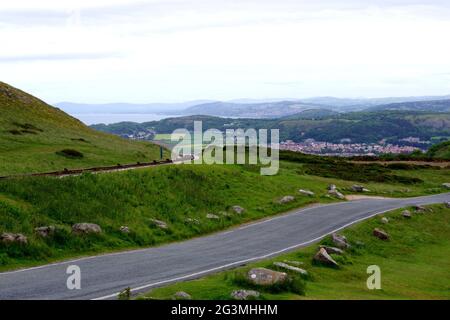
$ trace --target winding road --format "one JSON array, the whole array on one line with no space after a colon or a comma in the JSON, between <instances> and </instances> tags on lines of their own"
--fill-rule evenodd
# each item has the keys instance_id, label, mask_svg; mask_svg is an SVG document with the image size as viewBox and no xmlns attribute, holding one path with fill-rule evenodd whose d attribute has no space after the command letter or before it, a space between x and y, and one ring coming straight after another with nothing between
<instances>
[{"instance_id":1,"label":"winding road","mask_svg":"<svg viewBox=\"0 0 450 320\"><path fill-rule=\"evenodd\" d=\"M26 269L9 272L0 273L0 299L112 299L117 297L117 293L127 287L131 287L133 292L141 292L151 288L168 284L173 282L197 278L204 275L283 253L290 250L316 242L325 236L355 223L386 211L411 205L441 203L450 200L450 193L436 195L403 199L368 199L315 206L298 210L217 233L181 242L150 248L89 257ZM81 289L68 290L66 283L69 276L66 272L69 265L77 265L81 271Z\"/></svg>"}]
</instances>

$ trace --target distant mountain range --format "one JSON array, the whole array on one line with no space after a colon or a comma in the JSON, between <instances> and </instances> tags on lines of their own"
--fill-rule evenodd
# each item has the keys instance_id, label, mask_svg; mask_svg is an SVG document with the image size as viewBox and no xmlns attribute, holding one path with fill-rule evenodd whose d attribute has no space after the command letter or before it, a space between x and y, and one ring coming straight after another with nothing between
<instances>
[{"instance_id":1,"label":"distant mountain range","mask_svg":"<svg viewBox=\"0 0 450 320\"><path fill-rule=\"evenodd\" d=\"M440 112L450 112L450 99L445 100L421 101L406 102L400 103L395 103L384 105L376 106L366 109L368 111L401 110L408 111L417 111Z\"/></svg>"},{"instance_id":2,"label":"distant mountain range","mask_svg":"<svg viewBox=\"0 0 450 320\"><path fill-rule=\"evenodd\" d=\"M100 113L110 113L114 114L119 113L134 113L138 114L149 113L166 113L170 114L175 112L181 110L197 105L212 102L209 100L197 100L193 101L176 103L150 103L146 104L124 103L116 103L94 104L83 103L61 102L53 105L68 113L73 114Z\"/></svg>"},{"instance_id":3,"label":"distant mountain range","mask_svg":"<svg viewBox=\"0 0 450 320\"><path fill-rule=\"evenodd\" d=\"M330 110L334 112L340 112L390 110L404 110L446 112L450 110L450 95L444 96L402 97L394 97L366 99L362 98L354 99L327 97L320 97L297 100L291 99L274 101L270 99L262 100L242 99L225 102L220 101L200 100L177 103L158 103L140 104L120 103L98 104L86 104L63 102L54 105L71 114L101 113L122 114L148 114L152 113L170 115L204 115L235 118L253 118L257 119L272 118L279 118L294 115L304 111L313 109Z\"/></svg>"}]
</instances>

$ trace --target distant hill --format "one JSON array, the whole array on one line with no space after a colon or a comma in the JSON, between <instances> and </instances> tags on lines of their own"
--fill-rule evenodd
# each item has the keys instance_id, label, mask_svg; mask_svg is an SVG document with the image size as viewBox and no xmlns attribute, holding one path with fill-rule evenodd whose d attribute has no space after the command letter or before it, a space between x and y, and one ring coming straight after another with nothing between
<instances>
[{"instance_id":1,"label":"distant hill","mask_svg":"<svg viewBox=\"0 0 450 320\"><path fill-rule=\"evenodd\" d=\"M332 106L339 109L341 111L358 111L375 106L397 103L441 100L450 99L450 95L445 96L428 96L406 97L396 97L374 98L347 98L325 97L316 97L312 98L302 99L303 102L308 103L318 104Z\"/></svg>"},{"instance_id":2,"label":"distant hill","mask_svg":"<svg viewBox=\"0 0 450 320\"><path fill-rule=\"evenodd\" d=\"M190 115L205 115L225 117L244 118L254 118L258 119L267 118L280 118L290 116L311 109L325 109L337 112L370 111L391 110L405 110L428 111L432 112L437 111L442 111L438 106L438 101L450 101L450 96L436 97L394 97L392 98L354 99L327 97L320 97L297 100L275 101L269 101L252 103L252 100L235 100L235 102L213 102L192 106L184 110L179 114ZM400 105L407 106L402 109ZM431 108L434 104L436 108ZM450 111L446 108L444 111Z\"/></svg>"},{"instance_id":3,"label":"distant hill","mask_svg":"<svg viewBox=\"0 0 450 320\"><path fill-rule=\"evenodd\" d=\"M176 103L149 103L145 104L127 103L116 103L94 104L82 103L64 102L56 103L55 106L70 114L102 113L134 113L138 114L147 113L163 113L170 114L177 111L186 109L186 108L197 105L207 103L213 101L207 100L197 100L193 101Z\"/></svg>"},{"instance_id":4,"label":"distant hill","mask_svg":"<svg viewBox=\"0 0 450 320\"><path fill-rule=\"evenodd\" d=\"M94 125L93 128L115 134L130 134L136 131L143 131L150 128L158 133L169 133L178 128L193 129L194 120L201 120L203 124L203 130L214 128L224 131L231 128L280 129L280 139L300 142L306 139L314 139L318 141L339 142L344 139L359 143L373 143L385 139L389 142L399 144L412 145L406 139L412 137L427 141L450 138L450 113L417 112L411 111L390 111L368 112L338 113L329 110L316 109L304 111L291 116L275 119L251 119L243 118L237 119L195 115L142 123L131 123L125 122L108 125Z\"/></svg>"},{"instance_id":5,"label":"distant hill","mask_svg":"<svg viewBox=\"0 0 450 320\"><path fill-rule=\"evenodd\" d=\"M381 105L373 107L367 109L367 111L373 111L398 110L416 111L439 112L450 112L450 99L445 100L420 101L407 102L395 103L385 105Z\"/></svg>"},{"instance_id":6,"label":"distant hill","mask_svg":"<svg viewBox=\"0 0 450 320\"><path fill-rule=\"evenodd\" d=\"M432 158L450 160L450 141L446 141L435 145L428 150L427 155L428 156Z\"/></svg>"},{"instance_id":7,"label":"distant hill","mask_svg":"<svg viewBox=\"0 0 450 320\"><path fill-rule=\"evenodd\" d=\"M159 147L148 143L138 143L93 130L62 111L26 93L7 84L0 82L0 175L19 173L38 172L68 168L74 168L141 161L154 159L159 156Z\"/></svg>"},{"instance_id":8,"label":"distant hill","mask_svg":"<svg viewBox=\"0 0 450 320\"><path fill-rule=\"evenodd\" d=\"M182 112L183 114L190 115L205 115L225 117L252 118L276 118L283 117L299 113L300 112L311 109L323 108L323 106L315 104L295 101L280 101L276 102L252 103L241 104L243 103L217 102L198 105L188 108Z\"/></svg>"}]
</instances>

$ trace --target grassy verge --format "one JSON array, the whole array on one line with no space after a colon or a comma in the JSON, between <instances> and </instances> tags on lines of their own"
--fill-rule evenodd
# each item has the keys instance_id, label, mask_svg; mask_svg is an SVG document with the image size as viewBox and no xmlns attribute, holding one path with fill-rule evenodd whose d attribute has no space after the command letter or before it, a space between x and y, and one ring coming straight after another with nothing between
<instances>
[{"instance_id":1,"label":"grassy verge","mask_svg":"<svg viewBox=\"0 0 450 320\"><path fill-rule=\"evenodd\" d=\"M433 212L421 213L413 213L412 219L406 219L400 215L401 209L382 215L390 219L388 224L381 224L381 216L375 217L348 228L342 231L352 245L342 256L332 255L339 265L338 269L312 264L312 258L317 250L317 244L303 248L298 251L236 269L216 274L197 280L182 282L169 286L155 289L139 297L143 299L170 299L176 291L185 291L195 299L230 299L230 292L239 289L256 289L247 287L245 283L237 281L243 273L254 267L273 268L273 261L298 261L302 263L301 267L309 271L309 276L305 281L305 294L297 294L288 289L275 293L259 288L262 294L259 299L450 299L450 288L447 281L450 277L450 210L443 205L433 205ZM381 270L381 290L369 290L366 285L368 265L378 265ZM390 234L390 240L382 241L372 235L373 228L381 228ZM329 246L332 240L328 237L320 242Z\"/></svg>"},{"instance_id":2,"label":"grassy verge","mask_svg":"<svg viewBox=\"0 0 450 320\"><path fill-rule=\"evenodd\" d=\"M218 165L179 165L104 174L89 174L61 179L48 177L22 178L0 181L0 233L6 232L21 233L28 237L28 245L11 245L0 243L0 270L41 264L72 257L142 247L147 247L195 237L314 203L328 203L336 200L327 195L326 186L332 183L345 193L351 193L351 186L354 182L303 174L301 163L283 162L279 174L275 176L261 176L257 166ZM448 170L423 169L412 171L399 170L398 174L421 177L425 182L413 185L377 183L373 182L366 184L373 195L396 196L413 196L446 191L439 186L450 179ZM71 233L71 225L82 222L97 223L104 231L99 235L77 236ZM34 229L43 226L56 226L56 232L51 237L43 238L35 233ZM151 219L163 220L168 225L167 229L160 229ZM298 189L308 189L316 193L313 197L300 195ZM287 195L292 195L296 198L291 202L280 204L279 199ZM235 214L231 209L235 204L245 208L244 214ZM131 233L120 232L120 226L127 226ZM216 215L219 219L207 219L208 212Z\"/></svg>"}]
</instances>

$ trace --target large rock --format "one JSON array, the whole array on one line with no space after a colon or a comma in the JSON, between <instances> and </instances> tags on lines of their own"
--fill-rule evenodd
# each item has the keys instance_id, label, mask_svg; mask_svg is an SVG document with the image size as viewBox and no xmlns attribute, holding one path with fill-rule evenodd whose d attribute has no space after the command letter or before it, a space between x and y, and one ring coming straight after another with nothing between
<instances>
[{"instance_id":1,"label":"large rock","mask_svg":"<svg viewBox=\"0 0 450 320\"><path fill-rule=\"evenodd\" d=\"M342 200L346 198L345 197L342 193L335 189L331 190L329 190L328 193L329 195L337 198Z\"/></svg>"},{"instance_id":2,"label":"large rock","mask_svg":"<svg viewBox=\"0 0 450 320\"><path fill-rule=\"evenodd\" d=\"M449 202L445 202L445 206L448 208L450 208L450 200Z\"/></svg>"},{"instance_id":3,"label":"large rock","mask_svg":"<svg viewBox=\"0 0 450 320\"><path fill-rule=\"evenodd\" d=\"M29 242L28 241L27 237L22 234L18 233L2 233L0 236L0 242L5 243L9 243L26 244Z\"/></svg>"},{"instance_id":4,"label":"large rock","mask_svg":"<svg viewBox=\"0 0 450 320\"><path fill-rule=\"evenodd\" d=\"M220 219L220 217L214 214L208 213L206 216L207 219L211 219L215 220Z\"/></svg>"},{"instance_id":5,"label":"large rock","mask_svg":"<svg viewBox=\"0 0 450 320\"><path fill-rule=\"evenodd\" d=\"M183 291L177 291L172 297L173 300L190 300L192 299L191 295Z\"/></svg>"},{"instance_id":6,"label":"large rock","mask_svg":"<svg viewBox=\"0 0 450 320\"><path fill-rule=\"evenodd\" d=\"M373 231L373 235L378 238L382 240L387 240L389 239L389 235L384 231L380 229L376 228Z\"/></svg>"},{"instance_id":7,"label":"large rock","mask_svg":"<svg viewBox=\"0 0 450 320\"><path fill-rule=\"evenodd\" d=\"M422 205L414 205L413 208L415 211L415 212L420 213L428 212L432 212L432 209L430 208L428 208Z\"/></svg>"},{"instance_id":8,"label":"large rock","mask_svg":"<svg viewBox=\"0 0 450 320\"><path fill-rule=\"evenodd\" d=\"M352 185L351 189L356 192L364 192L364 190L366 190L363 186L359 185Z\"/></svg>"},{"instance_id":9,"label":"large rock","mask_svg":"<svg viewBox=\"0 0 450 320\"><path fill-rule=\"evenodd\" d=\"M288 278L287 274L283 272L279 272L271 270L264 268L253 268L248 272L247 276L248 278L253 284L265 286L273 285L278 283L282 283L288 279Z\"/></svg>"},{"instance_id":10,"label":"large rock","mask_svg":"<svg viewBox=\"0 0 450 320\"><path fill-rule=\"evenodd\" d=\"M332 184L330 184L327 188L327 190L331 191L332 190L336 190L337 189L336 185Z\"/></svg>"},{"instance_id":11,"label":"large rock","mask_svg":"<svg viewBox=\"0 0 450 320\"><path fill-rule=\"evenodd\" d=\"M242 300L255 299L259 297L260 295L261 294L257 291L251 290L236 290L231 293L231 297L236 300Z\"/></svg>"},{"instance_id":12,"label":"large rock","mask_svg":"<svg viewBox=\"0 0 450 320\"><path fill-rule=\"evenodd\" d=\"M329 254L336 254L341 255L345 252L341 249L336 247L333 247L321 245L320 248L324 248L327 252Z\"/></svg>"},{"instance_id":13,"label":"large rock","mask_svg":"<svg viewBox=\"0 0 450 320\"><path fill-rule=\"evenodd\" d=\"M292 196L288 195L286 196L285 196L278 201L278 203L283 204L291 202L295 200L296 199Z\"/></svg>"},{"instance_id":14,"label":"large rock","mask_svg":"<svg viewBox=\"0 0 450 320\"><path fill-rule=\"evenodd\" d=\"M315 260L313 261L319 262L319 263L331 266L336 266L338 265L336 261L330 256L324 248L320 248L318 252L315 255L313 259Z\"/></svg>"},{"instance_id":15,"label":"large rock","mask_svg":"<svg viewBox=\"0 0 450 320\"><path fill-rule=\"evenodd\" d=\"M291 271L304 275L308 275L308 272L305 270L301 268L294 266L292 266L286 263L282 262L274 262L273 264L277 267Z\"/></svg>"},{"instance_id":16,"label":"large rock","mask_svg":"<svg viewBox=\"0 0 450 320\"><path fill-rule=\"evenodd\" d=\"M408 219L412 218L411 212L408 210L403 210L405 211L401 211L403 212L401 213L403 217Z\"/></svg>"},{"instance_id":17,"label":"large rock","mask_svg":"<svg viewBox=\"0 0 450 320\"><path fill-rule=\"evenodd\" d=\"M154 219L150 219L150 220L153 224L159 228L164 229L168 229L168 224L165 222L160 220Z\"/></svg>"},{"instance_id":18,"label":"large rock","mask_svg":"<svg viewBox=\"0 0 450 320\"><path fill-rule=\"evenodd\" d=\"M55 227L53 226L41 226L43 227L38 227L33 230L40 236L45 238L51 236L55 231Z\"/></svg>"},{"instance_id":19,"label":"large rock","mask_svg":"<svg viewBox=\"0 0 450 320\"><path fill-rule=\"evenodd\" d=\"M245 209L237 205L233 206L232 205L232 209L235 213L239 214L242 214L245 210Z\"/></svg>"},{"instance_id":20,"label":"large rock","mask_svg":"<svg viewBox=\"0 0 450 320\"><path fill-rule=\"evenodd\" d=\"M450 183L444 183L443 182L442 187L449 189L450 189Z\"/></svg>"},{"instance_id":21,"label":"large rock","mask_svg":"<svg viewBox=\"0 0 450 320\"><path fill-rule=\"evenodd\" d=\"M96 224L90 223L77 223L72 226L72 232L76 234L90 234L92 233L97 234L102 232L102 230L100 226Z\"/></svg>"},{"instance_id":22,"label":"large rock","mask_svg":"<svg viewBox=\"0 0 450 320\"><path fill-rule=\"evenodd\" d=\"M299 189L299 191L298 192L303 195L308 196L314 196L315 194L315 193L309 190Z\"/></svg>"},{"instance_id":23,"label":"large rock","mask_svg":"<svg viewBox=\"0 0 450 320\"><path fill-rule=\"evenodd\" d=\"M349 248L350 246L345 236L337 234L338 233L334 233L331 235L333 243L338 247L338 248L343 249Z\"/></svg>"}]
</instances>

